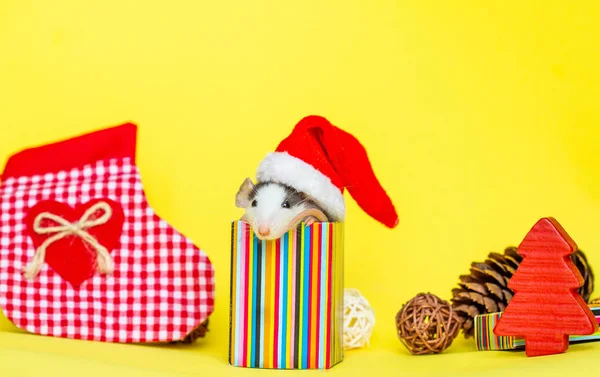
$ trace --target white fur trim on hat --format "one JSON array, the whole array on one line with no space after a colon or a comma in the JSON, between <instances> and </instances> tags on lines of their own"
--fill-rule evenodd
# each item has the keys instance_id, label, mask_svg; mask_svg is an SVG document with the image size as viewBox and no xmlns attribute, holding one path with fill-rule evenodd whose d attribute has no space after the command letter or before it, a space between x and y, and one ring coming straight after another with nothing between
<instances>
[{"instance_id":1,"label":"white fur trim on hat","mask_svg":"<svg viewBox=\"0 0 600 377\"><path fill-rule=\"evenodd\" d=\"M334 185L328 177L320 172L308 163L285 152L270 152L261 162L258 168L256 178L258 182L271 181L285 184L309 195L327 212L335 218L330 221L343 221L345 217L345 204L343 195L339 188Z\"/></svg>"}]
</instances>

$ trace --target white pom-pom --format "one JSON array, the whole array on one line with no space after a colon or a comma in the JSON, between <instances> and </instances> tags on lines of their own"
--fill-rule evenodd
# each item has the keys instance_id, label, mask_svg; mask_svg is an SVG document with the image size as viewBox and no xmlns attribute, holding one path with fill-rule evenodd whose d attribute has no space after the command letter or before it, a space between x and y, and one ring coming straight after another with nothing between
<instances>
[{"instance_id":1,"label":"white pom-pom","mask_svg":"<svg viewBox=\"0 0 600 377\"><path fill-rule=\"evenodd\" d=\"M375 322L374 312L369 303L356 289L346 288L344 291L344 322L343 345L345 349L358 348L368 345Z\"/></svg>"}]
</instances>

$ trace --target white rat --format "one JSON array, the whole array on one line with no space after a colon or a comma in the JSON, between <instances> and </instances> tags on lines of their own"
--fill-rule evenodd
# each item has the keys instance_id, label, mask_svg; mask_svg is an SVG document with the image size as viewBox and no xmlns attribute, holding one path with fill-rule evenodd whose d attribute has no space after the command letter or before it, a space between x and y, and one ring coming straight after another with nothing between
<instances>
[{"instance_id":1,"label":"white rat","mask_svg":"<svg viewBox=\"0 0 600 377\"><path fill-rule=\"evenodd\" d=\"M331 217L321 208L315 202L310 196L291 187L280 183L272 182L260 182L255 185L250 178L246 178L240 187L236 197L236 206L245 210L242 220L249 223L257 237L262 240L270 240L279 238L302 221L308 226L316 221L327 222Z\"/></svg>"}]
</instances>

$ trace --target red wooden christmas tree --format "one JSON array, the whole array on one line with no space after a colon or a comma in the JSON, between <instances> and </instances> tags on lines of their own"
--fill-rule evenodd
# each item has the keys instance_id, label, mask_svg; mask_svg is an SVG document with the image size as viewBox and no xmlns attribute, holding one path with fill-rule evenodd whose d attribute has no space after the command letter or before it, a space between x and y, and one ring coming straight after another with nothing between
<instances>
[{"instance_id":1,"label":"red wooden christmas tree","mask_svg":"<svg viewBox=\"0 0 600 377\"><path fill-rule=\"evenodd\" d=\"M569 256L577 250L577 245L554 218L541 218L526 236L517 250L523 256L523 260L508 283L508 287L514 292L514 296L502 314L494 330L497 336L513 336L524 337L527 356L538 356L562 353L568 349L570 335L588 335L597 331L598 325L593 314L577 291L584 280Z\"/></svg>"}]
</instances>

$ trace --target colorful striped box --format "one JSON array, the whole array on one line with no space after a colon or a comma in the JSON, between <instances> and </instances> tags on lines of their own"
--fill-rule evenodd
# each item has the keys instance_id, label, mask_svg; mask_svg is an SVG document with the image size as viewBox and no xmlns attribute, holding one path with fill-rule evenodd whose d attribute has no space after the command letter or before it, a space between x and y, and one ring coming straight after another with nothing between
<instances>
[{"instance_id":1,"label":"colorful striped box","mask_svg":"<svg viewBox=\"0 0 600 377\"><path fill-rule=\"evenodd\" d=\"M314 223L309 226L301 224L277 240L261 241L254 235L250 226L242 221L234 221L232 225L229 365L242 367L284 369L329 369L343 360L343 272L344 228L343 223Z\"/></svg>"},{"instance_id":2,"label":"colorful striped box","mask_svg":"<svg viewBox=\"0 0 600 377\"><path fill-rule=\"evenodd\" d=\"M490 350L517 350L525 348L525 341L522 337L498 336L494 334L493 330L501 315L500 311L497 313L486 314L476 316L474 320L474 330L477 348L479 351ZM572 335L568 338L570 344L593 341L600 341L600 331L593 334L581 336L579 335ZM594 314L600 325L600 306L596 305L590 305L590 308Z\"/></svg>"}]
</instances>

